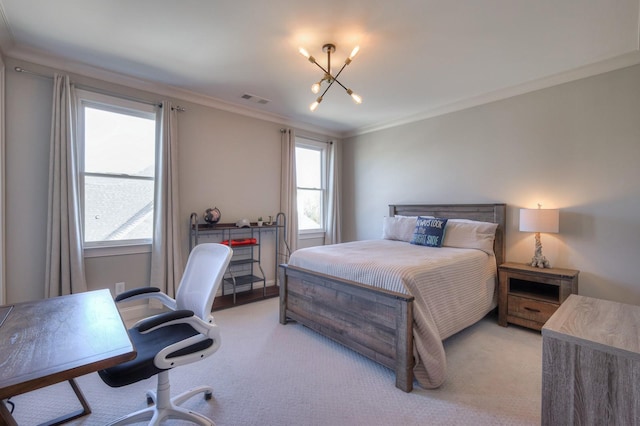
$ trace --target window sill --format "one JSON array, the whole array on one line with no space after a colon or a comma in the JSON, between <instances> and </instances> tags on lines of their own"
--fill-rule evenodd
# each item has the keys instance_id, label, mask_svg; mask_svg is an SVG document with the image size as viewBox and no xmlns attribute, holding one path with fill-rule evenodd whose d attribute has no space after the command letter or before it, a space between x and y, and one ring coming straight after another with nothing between
<instances>
[{"instance_id":1,"label":"window sill","mask_svg":"<svg viewBox=\"0 0 640 426\"><path fill-rule=\"evenodd\" d=\"M321 238L324 239L325 235L325 231L306 231L304 232L299 232L298 235L298 239L300 240L313 239L317 239Z\"/></svg>"},{"instance_id":2,"label":"window sill","mask_svg":"<svg viewBox=\"0 0 640 426\"><path fill-rule=\"evenodd\" d=\"M104 257L113 256L137 254L151 253L151 244L137 244L133 245L106 246L94 247L84 247L84 258Z\"/></svg>"}]
</instances>

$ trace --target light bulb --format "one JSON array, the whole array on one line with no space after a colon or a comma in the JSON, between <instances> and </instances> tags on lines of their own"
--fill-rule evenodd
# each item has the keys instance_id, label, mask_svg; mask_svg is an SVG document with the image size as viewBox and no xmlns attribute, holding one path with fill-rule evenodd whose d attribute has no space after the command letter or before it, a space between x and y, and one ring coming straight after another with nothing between
<instances>
[{"instance_id":1,"label":"light bulb","mask_svg":"<svg viewBox=\"0 0 640 426\"><path fill-rule=\"evenodd\" d=\"M352 51L348 58L345 60L345 64L348 65L352 62L353 58L355 57L359 50L359 46L356 46Z\"/></svg>"},{"instance_id":2,"label":"light bulb","mask_svg":"<svg viewBox=\"0 0 640 426\"><path fill-rule=\"evenodd\" d=\"M300 54L301 54L308 59L310 58L310 54L302 47L300 47L299 50Z\"/></svg>"},{"instance_id":3,"label":"light bulb","mask_svg":"<svg viewBox=\"0 0 640 426\"><path fill-rule=\"evenodd\" d=\"M322 102L322 97L318 97L316 101L313 102L310 106L310 111L314 112L317 108L320 102Z\"/></svg>"},{"instance_id":4,"label":"light bulb","mask_svg":"<svg viewBox=\"0 0 640 426\"><path fill-rule=\"evenodd\" d=\"M315 64L316 62L315 58L308 53L304 48L300 47L299 50L300 54L307 58L309 61Z\"/></svg>"},{"instance_id":5,"label":"light bulb","mask_svg":"<svg viewBox=\"0 0 640 426\"><path fill-rule=\"evenodd\" d=\"M319 93L321 85L320 86L320 82L315 82L311 87L311 89L312 93L316 94Z\"/></svg>"},{"instance_id":6,"label":"light bulb","mask_svg":"<svg viewBox=\"0 0 640 426\"><path fill-rule=\"evenodd\" d=\"M350 55L349 54L349 59L352 60L353 60L355 56L356 56L359 51L359 46L356 46L352 51Z\"/></svg>"},{"instance_id":7,"label":"light bulb","mask_svg":"<svg viewBox=\"0 0 640 426\"><path fill-rule=\"evenodd\" d=\"M351 96L355 103L360 104L362 103L362 99L358 94L354 93L351 89L347 89L347 93Z\"/></svg>"}]
</instances>

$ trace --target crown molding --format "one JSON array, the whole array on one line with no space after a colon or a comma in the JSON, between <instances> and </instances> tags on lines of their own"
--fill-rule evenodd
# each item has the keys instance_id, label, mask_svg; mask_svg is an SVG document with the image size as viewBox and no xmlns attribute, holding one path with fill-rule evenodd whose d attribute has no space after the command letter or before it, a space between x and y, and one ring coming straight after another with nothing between
<instances>
[{"instance_id":1,"label":"crown molding","mask_svg":"<svg viewBox=\"0 0 640 426\"><path fill-rule=\"evenodd\" d=\"M73 61L68 61L41 51L30 49L13 47L5 55L16 60L20 60L74 74L143 91L229 112L298 129L321 134L339 139L342 135L312 124L293 120L289 117L240 106L209 96L187 90L134 77Z\"/></svg>"},{"instance_id":2,"label":"crown molding","mask_svg":"<svg viewBox=\"0 0 640 426\"><path fill-rule=\"evenodd\" d=\"M347 133L343 137L351 137L408 124L481 105L501 100L542 89L589 77L635 65L640 64L640 49L584 66L514 86L502 89L435 108L410 116L362 127Z\"/></svg>"},{"instance_id":3,"label":"crown molding","mask_svg":"<svg viewBox=\"0 0 640 426\"><path fill-rule=\"evenodd\" d=\"M209 96L175 87L129 76L76 62L64 60L41 51L19 48L12 48L4 54L8 57L116 84L229 112L335 138L344 138L356 136L400 126L520 95L542 89L593 76L635 65L640 64L640 50L636 50L574 69L470 98L404 117L361 127L352 131L340 132L330 131L325 128L308 123L297 121L285 116L270 113L236 105Z\"/></svg>"}]
</instances>

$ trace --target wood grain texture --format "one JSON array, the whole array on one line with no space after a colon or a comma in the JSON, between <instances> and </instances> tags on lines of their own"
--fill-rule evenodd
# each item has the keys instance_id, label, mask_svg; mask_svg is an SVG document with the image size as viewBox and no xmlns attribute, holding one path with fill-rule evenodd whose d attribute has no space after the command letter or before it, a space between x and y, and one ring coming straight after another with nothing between
<instances>
[{"instance_id":1,"label":"wood grain texture","mask_svg":"<svg viewBox=\"0 0 640 426\"><path fill-rule=\"evenodd\" d=\"M0 328L0 400L16 395L86 374L124 362L135 357L135 352L118 311L108 290L99 290L31 302L16 304Z\"/></svg>"},{"instance_id":2,"label":"wood grain texture","mask_svg":"<svg viewBox=\"0 0 640 426\"><path fill-rule=\"evenodd\" d=\"M338 342L400 373L398 379L407 392L411 390L413 380L407 380L407 376L412 377L413 360L412 351L412 335L410 331L413 297L399 293L372 288L358 283L341 280L322 274L314 273L295 267L288 267L286 277L286 296L287 304L286 317L301 323Z\"/></svg>"},{"instance_id":3,"label":"wood grain texture","mask_svg":"<svg viewBox=\"0 0 640 426\"><path fill-rule=\"evenodd\" d=\"M525 264L508 262L500 265L498 270L499 278L498 303L499 309L498 323L502 326L506 326L511 323L534 329L539 330L557 309L570 295L578 293L578 279L579 271L570 269L552 268L536 268Z\"/></svg>"},{"instance_id":4,"label":"wood grain texture","mask_svg":"<svg viewBox=\"0 0 640 426\"><path fill-rule=\"evenodd\" d=\"M280 323L285 324L288 319L294 320L394 370L396 377L396 387L408 393L413 389L413 297L287 265L281 265L279 273L280 279ZM505 247L504 231L506 216L506 204L413 205L389 205L389 215L427 215L450 218L468 219L498 223L494 248L498 265L504 261Z\"/></svg>"},{"instance_id":5,"label":"wood grain texture","mask_svg":"<svg viewBox=\"0 0 640 426\"><path fill-rule=\"evenodd\" d=\"M601 425L631 425L640 424L640 349L638 331L640 327L640 307L581 296L571 295L543 327L542 425L568 424Z\"/></svg>"}]
</instances>

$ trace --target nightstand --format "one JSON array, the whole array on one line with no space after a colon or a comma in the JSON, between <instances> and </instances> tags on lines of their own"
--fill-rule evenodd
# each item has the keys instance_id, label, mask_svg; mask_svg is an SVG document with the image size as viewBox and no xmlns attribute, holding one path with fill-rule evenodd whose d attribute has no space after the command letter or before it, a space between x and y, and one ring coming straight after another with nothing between
<instances>
[{"instance_id":1,"label":"nightstand","mask_svg":"<svg viewBox=\"0 0 640 426\"><path fill-rule=\"evenodd\" d=\"M498 306L499 317L498 324L505 327L511 323L534 329L539 331L544 324L553 314L569 295L578 293L578 277L579 271L570 269L552 268L538 268L523 264L507 262L498 267L499 279Z\"/></svg>"}]
</instances>

